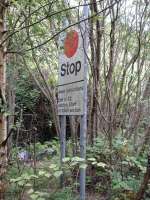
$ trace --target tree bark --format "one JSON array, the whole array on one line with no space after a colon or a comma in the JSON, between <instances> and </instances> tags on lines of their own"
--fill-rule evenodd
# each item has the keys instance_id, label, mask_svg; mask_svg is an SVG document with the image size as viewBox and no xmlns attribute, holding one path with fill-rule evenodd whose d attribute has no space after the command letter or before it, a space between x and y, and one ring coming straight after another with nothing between
<instances>
[{"instance_id":1,"label":"tree bark","mask_svg":"<svg viewBox=\"0 0 150 200\"><path fill-rule=\"evenodd\" d=\"M7 135L7 126L5 113L6 103L5 97L6 83L6 50L5 45L1 45L0 48L0 144L6 139ZM3 200L4 198L4 196L6 185L4 181L4 177L6 172L7 160L7 150L6 145L2 146L0 146L0 199ZM3 38L6 31L5 26L5 17L7 4L6 6L6 0L1 0L0 5L0 40L1 42Z\"/></svg>"},{"instance_id":2,"label":"tree bark","mask_svg":"<svg viewBox=\"0 0 150 200\"><path fill-rule=\"evenodd\" d=\"M145 172L144 178L139 190L136 195L135 200L142 200L144 198L144 194L147 188L150 178L150 154L148 157L148 161L146 173Z\"/></svg>"},{"instance_id":3,"label":"tree bark","mask_svg":"<svg viewBox=\"0 0 150 200\"><path fill-rule=\"evenodd\" d=\"M101 24L100 19L97 19L96 22L95 27L93 19L91 19L90 36L91 57L91 61L92 65L91 68L93 81L92 88L93 92L91 97L92 99L91 104L92 102L91 108L90 125L90 129L91 135L90 140L93 144L94 139L98 136L98 103L97 99L99 99L99 90L100 72L100 68L101 50L101 45L102 35ZM97 4L96 0L94 0L90 2L94 4L91 5L91 12L93 13L97 13L99 12L98 7L98 2ZM96 29L96 32L94 32L94 28Z\"/></svg>"},{"instance_id":4,"label":"tree bark","mask_svg":"<svg viewBox=\"0 0 150 200\"><path fill-rule=\"evenodd\" d=\"M14 86L14 82L15 78L13 73L12 76L8 79L7 84L8 88L7 89L8 93L7 91L8 99L8 105L9 113L10 113L8 117L7 126L7 132L9 133L13 127L15 120L15 98L16 98ZM7 148L8 146L7 153L9 159L10 157L10 156L12 145L12 133L9 138Z\"/></svg>"}]
</instances>

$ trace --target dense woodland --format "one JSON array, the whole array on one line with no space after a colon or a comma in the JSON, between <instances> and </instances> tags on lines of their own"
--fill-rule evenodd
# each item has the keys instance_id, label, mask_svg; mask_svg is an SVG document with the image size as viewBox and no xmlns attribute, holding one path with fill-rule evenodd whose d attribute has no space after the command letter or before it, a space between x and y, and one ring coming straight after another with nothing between
<instances>
[{"instance_id":1,"label":"dense woodland","mask_svg":"<svg viewBox=\"0 0 150 200\"><path fill-rule=\"evenodd\" d=\"M84 0L0 0L0 200L79 200L79 169L86 169L86 200L150 200L150 82L150 5L149 0ZM86 5L89 10L89 17L83 20L87 23L88 41L88 48L87 52L88 70L87 136L86 140L87 146L86 159L80 158L80 116L66 116L66 156L60 163L60 123L57 104L58 96L58 65L60 46L60 37L67 32L80 24L82 20L82 10ZM63 185L59 183L63 175Z\"/></svg>"}]
</instances>

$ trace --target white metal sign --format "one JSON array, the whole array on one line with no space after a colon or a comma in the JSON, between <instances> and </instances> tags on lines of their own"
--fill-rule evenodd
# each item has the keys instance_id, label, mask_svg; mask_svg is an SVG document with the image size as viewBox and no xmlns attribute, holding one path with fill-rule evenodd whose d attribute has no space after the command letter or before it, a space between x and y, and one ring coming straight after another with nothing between
<instances>
[{"instance_id":1,"label":"white metal sign","mask_svg":"<svg viewBox=\"0 0 150 200\"><path fill-rule=\"evenodd\" d=\"M84 91L83 92L84 84L84 56L83 39L79 30L75 29L70 31L66 34L63 45L63 51L59 58L59 74L58 95L58 114L61 115L82 115L83 113L83 99L84 99L83 95Z\"/></svg>"}]
</instances>

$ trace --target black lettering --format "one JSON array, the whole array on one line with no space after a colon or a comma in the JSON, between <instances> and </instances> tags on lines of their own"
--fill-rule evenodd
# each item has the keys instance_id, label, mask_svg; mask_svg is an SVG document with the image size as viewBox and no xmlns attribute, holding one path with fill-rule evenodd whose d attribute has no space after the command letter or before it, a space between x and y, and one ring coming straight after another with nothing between
<instances>
[{"instance_id":1,"label":"black lettering","mask_svg":"<svg viewBox=\"0 0 150 200\"><path fill-rule=\"evenodd\" d=\"M71 63L70 65L68 61L67 64L62 64L61 67L61 76L63 76L75 73L75 77L81 69L81 62L79 61L75 62L77 63Z\"/></svg>"},{"instance_id":2,"label":"black lettering","mask_svg":"<svg viewBox=\"0 0 150 200\"><path fill-rule=\"evenodd\" d=\"M77 74L81 69L81 63L82 62L78 61L77 60L76 65L75 75L77 75Z\"/></svg>"},{"instance_id":3,"label":"black lettering","mask_svg":"<svg viewBox=\"0 0 150 200\"><path fill-rule=\"evenodd\" d=\"M65 76L66 72L66 68L65 70L66 66L67 65L63 64L61 66L61 76Z\"/></svg>"},{"instance_id":4,"label":"black lettering","mask_svg":"<svg viewBox=\"0 0 150 200\"><path fill-rule=\"evenodd\" d=\"M70 66L70 73L73 74L75 70L75 66L73 62Z\"/></svg>"},{"instance_id":5,"label":"black lettering","mask_svg":"<svg viewBox=\"0 0 150 200\"><path fill-rule=\"evenodd\" d=\"M69 63L67 61L67 75L69 75Z\"/></svg>"}]
</instances>

